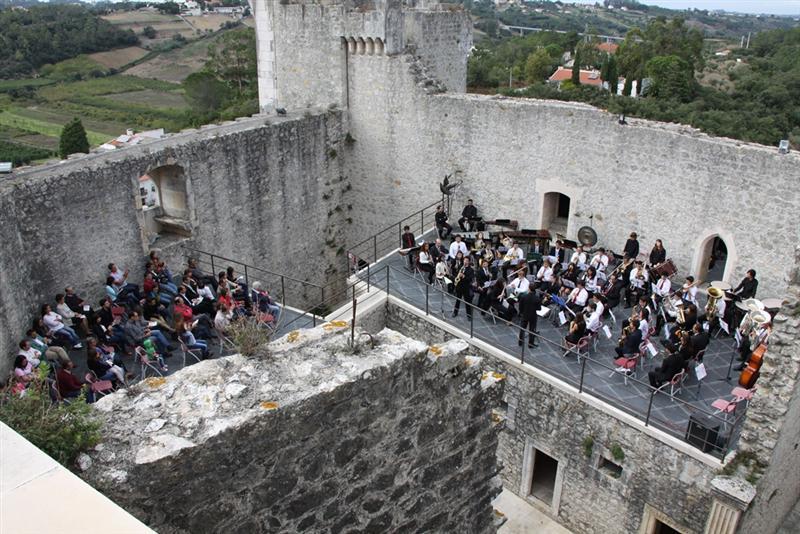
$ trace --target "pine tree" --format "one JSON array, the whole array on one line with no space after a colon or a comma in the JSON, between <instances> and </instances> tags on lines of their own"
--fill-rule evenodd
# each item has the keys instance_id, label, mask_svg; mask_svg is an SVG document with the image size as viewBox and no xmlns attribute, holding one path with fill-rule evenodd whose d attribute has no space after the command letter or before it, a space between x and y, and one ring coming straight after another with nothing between
<instances>
[{"instance_id":1,"label":"pine tree","mask_svg":"<svg viewBox=\"0 0 800 534\"><path fill-rule=\"evenodd\" d=\"M606 64L606 77L603 81L607 81L609 85L609 90L612 95L617 93L619 76L618 72L617 63L614 55L610 55Z\"/></svg>"},{"instance_id":2,"label":"pine tree","mask_svg":"<svg viewBox=\"0 0 800 534\"><path fill-rule=\"evenodd\" d=\"M581 56L580 51L576 51L576 53L572 69L571 82L576 86L580 86L580 74Z\"/></svg>"},{"instance_id":3,"label":"pine tree","mask_svg":"<svg viewBox=\"0 0 800 534\"><path fill-rule=\"evenodd\" d=\"M71 154L78 153L89 153L89 144L86 132L79 118L75 118L65 125L60 136L59 151L61 157L65 158Z\"/></svg>"}]
</instances>

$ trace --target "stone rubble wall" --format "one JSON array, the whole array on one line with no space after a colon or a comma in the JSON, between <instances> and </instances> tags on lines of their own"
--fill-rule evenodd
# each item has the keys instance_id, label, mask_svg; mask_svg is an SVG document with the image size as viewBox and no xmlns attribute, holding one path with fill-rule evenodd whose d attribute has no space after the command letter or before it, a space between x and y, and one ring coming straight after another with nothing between
<instances>
[{"instance_id":1,"label":"stone rubble wall","mask_svg":"<svg viewBox=\"0 0 800 534\"><path fill-rule=\"evenodd\" d=\"M156 167L170 163L184 167L193 236L181 243L322 285L338 280L344 285L344 245L350 234L347 220L355 202L346 177L341 173L342 114L336 111L283 118L255 118L173 135L159 141L102 154L93 154L61 163L23 169L0 182L0 284L0 311L5 326L0 334L0 374L5 377L16 353L16 347L41 303L49 302L69 284L95 305L102 294L108 262L131 269L131 281L141 283L148 244L142 234L143 218L138 199L138 177ZM155 244L177 275L185 266L184 251L173 241L158 240ZM317 304L322 296L314 290L304 295L299 285L286 287L292 304ZM279 283L277 278L264 278L252 272L268 286ZM215 265L215 270L224 270L226 263Z\"/></svg>"},{"instance_id":2,"label":"stone rubble wall","mask_svg":"<svg viewBox=\"0 0 800 534\"><path fill-rule=\"evenodd\" d=\"M503 360L473 347L472 351L488 366L506 375L505 394L507 420L497 449L504 486L540 509L574 532L584 534L627 534L639 531L646 505L679 522L677 526L687 534L701 534L712 504L710 483L721 467L699 461L628 424L592 406L574 394L570 394ZM524 469L526 447L534 447L557 459L561 470L560 504L555 511L530 495L530 487L523 487L526 476ZM387 327L429 343L441 343L453 338L447 332L390 301L387 310ZM624 469L617 479L598 467L602 458L618 462ZM615 461L610 449L617 443L625 454L622 462ZM591 437L592 445L588 448L586 440Z\"/></svg>"},{"instance_id":3,"label":"stone rubble wall","mask_svg":"<svg viewBox=\"0 0 800 534\"><path fill-rule=\"evenodd\" d=\"M800 268L795 267L787 292L787 300L780 312L774 319L774 328L756 386L756 394L749 404L738 447L740 453L753 455L757 461L767 467L758 483L756 498L744 516L740 532L756 532L771 534L778 531L784 521L797 524L799 516L797 512L800 494L800 460L797 449L800 444L800 389L797 385L800 378ZM800 249L796 250L796 264L800 266Z\"/></svg>"},{"instance_id":4,"label":"stone rubble wall","mask_svg":"<svg viewBox=\"0 0 800 534\"><path fill-rule=\"evenodd\" d=\"M503 376L481 372L479 359L468 356L467 344L458 340L433 348L385 328L374 336L374 349L363 335L357 353L348 348L349 328L345 322L331 322L315 329L295 331L270 344L266 353L251 359L238 355L194 364L165 379L150 379L136 389L114 393L95 404L104 421L104 441L83 463L86 480L161 534L200 532L495 532L491 501L500 490L496 457L497 440L501 425L490 416L502 395Z\"/></svg>"}]
</instances>

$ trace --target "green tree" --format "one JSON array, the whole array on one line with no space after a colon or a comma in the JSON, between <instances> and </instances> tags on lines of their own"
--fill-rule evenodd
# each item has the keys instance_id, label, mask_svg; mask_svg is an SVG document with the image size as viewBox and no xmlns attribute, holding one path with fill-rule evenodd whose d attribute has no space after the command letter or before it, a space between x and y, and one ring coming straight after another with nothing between
<instances>
[{"instance_id":1,"label":"green tree","mask_svg":"<svg viewBox=\"0 0 800 534\"><path fill-rule=\"evenodd\" d=\"M62 158L65 158L71 154L78 153L89 153L89 144L86 132L79 118L76 117L64 126L61 133L59 145L59 153Z\"/></svg>"},{"instance_id":2,"label":"green tree","mask_svg":"<svg viewBox=\"0 0 800 534\"><path fill-rule=\"evenodd\" d=\"M671 55L667 56L657 56L648 61L646 68L646 72L651 79L651 84L648 90L648 96L667 99L672 98L684 102L690 101L695 94L695 82L690 65L684 60L678 56Z\"/></svg>"},{"instance_id":3,"label":"green tree","mask_svg":"<svg viewBox=\"0 0 800 534\"><path fill-rule=\"evenodd\" d=\"M219 80L211 73L205 71L201 71L190 75L184 80L183 84L185 97L193 108L205 113L219 110L230 99L230 89L225 83Z\"/></svg>"},{"instance_id":4,"label":"green tree","mask_svg":"<svg viewBox=\"0 0 800 534\"><path fill-rule=\"evenodd\" d=\"M581 56L580 51L577 51L575 56L571 74L571 80L574 86L580 86L580 78L581 60L582 60Z\"/></svg>"},{"instance_id":5,"label":"green tree","mask_svg":"<svg viewBox=\"0 0 800 534\"><path fill-rule=\"evenodd\" d=\"M157 33L155 29L151 26L145 26L142 31L142 35L150 39L154 39L156 37Z\"/></svg>"},{"instance_id":6,"label":"green tree","mask_svg":"<svg viewBox=\"0 0 800 534\"><path fill-rule=\"evenodd\" d=\"M255 32L252 28L246 27L224 33L215 43L209 46L209 59L206 68L218 78L228 84L241 98L257 94L257 66Z\"/></svg>"},{"instance_id":7,"label":"green tree","mask_svg":"<svg viewBox=\"0 0 800 534\"><path fill-rule=\"evenodd\" d=\"M524 70L525 78L528 83L538 83L543 81L552 73L553 62L552 58L545 48L541 48L529 55L526 61Z\"/></svg>"},{"instance_id":8,"label":"green tree","mask_svg":"<svg viewBox=\"0 0 800 534\"><path fill-rule=\"evenodd\" d=\"M178 15L180 12L180 7L177 3L169 1L170 2L165 2L157 5L157 9L162 13L167 14Z\"/></svg>"},{"instance_id":9,"label":"green tree","mask_svg":"<svg viewBox=\"0 0 800 534\"><path fill-rule=\"evenodd\" d=\"M618 80L619 76L616 59L614 55L609 55L603 65L603 69L601 71L601 79L609 84L609 90L612 94L616 94L618 86Z\"/></svg>"}]
</instances>

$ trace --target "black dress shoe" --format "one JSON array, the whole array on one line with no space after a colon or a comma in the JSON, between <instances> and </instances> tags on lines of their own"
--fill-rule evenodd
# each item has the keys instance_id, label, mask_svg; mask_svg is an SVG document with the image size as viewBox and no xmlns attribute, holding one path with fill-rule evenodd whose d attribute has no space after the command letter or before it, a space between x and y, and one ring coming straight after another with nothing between
<instances>
[{"instance_id":1,"label":"black dress shoe","mask_svg":"<svg viewBox=\"0 0 800 534\"><path fill-rule=\"evenodd\" d=\"M452 315L452 317L457 317L458 313L459 312L453 312Z\"/></svg>"},{"instance_id":2,"label":"black dress shoe","mask_svg":"<svg viewBox=\"0 0 800 534\"><path fill-rule=\"evenodd\" d=\"M538 347L538 344L528 344L528 348L533 348Z\"/></svg>"},{"instance_id":3,"label":"black dress shoe","mask_svg":"<svg viewBox=\"0 0 800 534\"><path fill-rule=\"evenodd\" d=\"M523 345L523 341L521 340L519 340L518 343L519 346L522 346Z\"/></svg>"}]
</instances>

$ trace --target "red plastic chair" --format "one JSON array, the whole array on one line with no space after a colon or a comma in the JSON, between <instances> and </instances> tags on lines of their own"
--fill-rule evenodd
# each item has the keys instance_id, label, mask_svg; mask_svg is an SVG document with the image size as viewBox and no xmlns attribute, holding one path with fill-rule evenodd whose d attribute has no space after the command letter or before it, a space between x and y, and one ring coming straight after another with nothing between
<instances>
[{"instance_id":1,"label":"red plastic chair","mask_svg":"<svg viewBox=\"0 0 800 534\"><path fill-rule=\"evenodd\" d=\"M614 364L616 367L609 376L610 378L616 373L622 374L624 378L624 384L627 385L627 378L630 376L636 379L641 356L641 352L631 354L627 354L620 358L614 359Z\"/></svg>"},{"instance_id":2,"label":"red plastic chair","mask_svg":"<svg viewBox=\"0 0 800 534\"><path fill-rule=\"evenodd\" d=\"M85 380L86 382L94 393L96 398L101 397L113 392L113 383L109 380L99 380L95 373L92 371L88 371L85 376Z\"/></svg>"}]
</instances>

